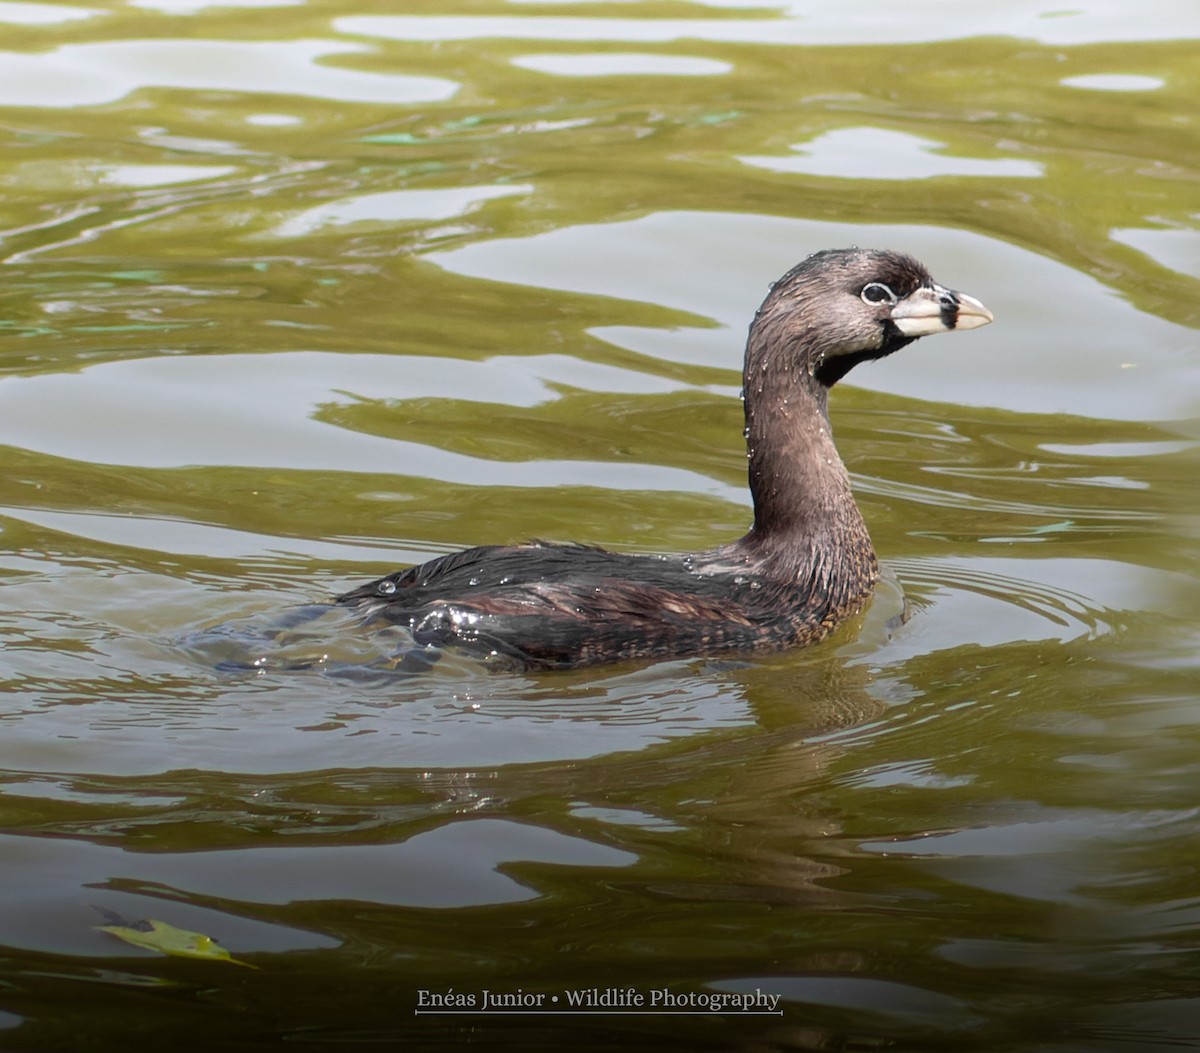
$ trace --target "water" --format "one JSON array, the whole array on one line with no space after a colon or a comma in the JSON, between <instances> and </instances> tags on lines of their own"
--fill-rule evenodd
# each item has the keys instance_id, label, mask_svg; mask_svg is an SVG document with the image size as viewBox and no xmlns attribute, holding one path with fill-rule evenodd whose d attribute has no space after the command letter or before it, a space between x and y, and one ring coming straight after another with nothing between
<instances>
[{"instance_id":1,"label":"water","mask_svg":"<svg viewBox=\"0 0 1200 1053\"><path fill-rule=\"evenodd\" d=\"M1196 195L1197 8L1180 0L962 5L516 2L462 5L116 0L96 4L0 3L0 692L0 1049L514 1046L1081 1051L1174 1049L1200 1041L1196 444L1200 437L1200 202ZM792 654L527 676L450 659L420 678L339 677L388 645L338 624L285 642L300 669L223 672L210 627L312 602L405 564L471 544L548 536L641 551L700 549L737 535L748 520L737 374L745 326L769 282L811 249L854 243L900 247L991 307L998 321L978 333L927 341L852 375L833 397L834 428L888 575L868 616L822 647ZM590 1016L417 1014L436 995L543 994L543 1011L589 988L633 990L648 1004ZM110 912L215 937L245 966L138 949L101 930ZM645 1016L650 1004L761 991L778 1012Z\"/></svg>"}]
</instances>

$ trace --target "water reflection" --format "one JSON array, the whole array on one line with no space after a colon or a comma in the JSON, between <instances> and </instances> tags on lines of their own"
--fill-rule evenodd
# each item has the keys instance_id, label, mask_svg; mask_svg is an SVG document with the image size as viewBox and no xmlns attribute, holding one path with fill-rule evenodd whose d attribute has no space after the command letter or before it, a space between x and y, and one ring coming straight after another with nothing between
<instances>
[{"instance_id":1,"label":"water reflection","mask_svg":"<svg viewBox=\"0 0 1200 1053\"><path fill-rule=\"evenodd\" d=\"M941 17L942 9L934 4L898 9L887 0L871 0L856 7L853 20L835 6L816 9L800 0L773 4L772 17L755 19L640 19L538 16L405 16L353 15L334 19L334 26L346 33L415 41L485 39L544 39L601 42L670 42L680 40L701 40L768 45L888 45L1010 35L1054 45L1094 44L1104 41L1171 40L1200 35L1200 15L1169 0L1152 0L1135 13L1113 0L1084 0L1068 11L1057 10L1051 0L1026 0L986 9L978 7L958 12L953 20ZM706 0L706 6L761 9L764 4L739 0Z\"/></svg>"},{"instance_id":2,"label":"water reflection","mask_svg":"<svg viewBox=\"0 0 1200 1053\"><path fill-rule=\"evenodd\" d=\"M1083 74L1065 78L1060 82L1066 86L1090 90L1128 92L1151 91L1164 87L1165 82L1162 78L1131 74L1108 73L1106 74Z\"/></svg>"},{"instance_id":3,"label":"water reflection","mask_svg":"<svg viewBox=\"0 0 1200 1053\"><path fill-rule=\"evenodd\" d=\"M673 466L630 463L568 460L502 461L372 433L369 427L355 426L358 416L374 421L372 399L472 398L485 403L506 390L517 405L537 403L555 394L546 381L560 372L561 361L512 358L454 366L441 359L404 359L297 352L274 356L166 357L100 364L77 373L0 379L0 441L63 458L153 468L216 465L401 473L469 484L541 488L570 485L586 477L588 486L608 489L705 493L742 504L745 491ZM581 370L580 385L617 383L617 389L664 390L678 385L595 368ZM157 437L152 445L123 425L135 414ZM89 422L85 431L64 430L59 423L61 413Z\"/></svg>"},{"instance_id":4,"label":"water reflection","mask_svg":"<svg viewBox=\"0 0 1200 1053\"><path fill-rule=\"evenodd\" d=\"M734 330L690 327L665 331L608 326L593 328L594 335L655 358L734 367L740 363L740 334L769 283L812 247L850 245L903 245L924 260L942 281L976 288L1005 323L981 332L968 355L932 341L852 374L846 384L961 405L992 406L1034 413L1066 413L1112 420L1165 420L1190 417L1196 409L1195 386L1182 381L1200 368L1186 353L1195 343L1191 329L1139 311L1105 285L1049 258L966 231L920 226L840 223L718 213L663 212L622 223L572 227L521 239L497 239L427 256L456 274L653 302L703 315ZM1069 303L1073 329L1046 342L1064 303ZM643 266L635 271L624 265L634 244Z\"/></svg>"},{"instance_id":5,"label":"water reflection","mask_svg":"<svg viewBox=\"0 0 1200 1053\"><path fill-rule=\"evenodd\" d=\"M0 888L0 1026L15 1049L128 1049L132 1032L166 1048L320 1045L595 1047L1110 1049L1195 1041L1197 580L1194 55L1200 8L1180 2L1010 0L970 7L721 0L670 6L480 1L453 14L290 0L137 0L91 6L0 2L0 222L6 282L0 329ZM998 320L967 347L929 342L854 375L832 400L833 422L888 576L863 626L813 652L540 676L504 675L449 658L424 679L337 675L387 655L396 642L323 625L287 637L247 631L381 571L474 543L551 535L642 551L697 549L740 533L747 520L737 374L745 328L768 283L813 248L855 242L905 247L994 306ZM468 1022L413 1018L418 986L555 989L612 984L781 993L783 1018ZM95 905L213 935L260 967L253 971L137 951L98 931ZM229 654L276 661L223 673Z\"/></svg>"},{"instance_id":6,"label":"water reflection","mask_svg":"<svg viewBox=\"0 0 1200 1053\"><path fill-rule=\"evenodd\" d=\"M20 946L51 919L62 926L66 915L76 916L81 895L126 916L133 912L162 910L162 904L130 901L140 887L156 897L170 895L181 900L215 897L250 904L286 904L325 899L334 888L338 899L439 909L521 902L539 894L499 869L512 862L549 862L561 866L621 869L637 861L634 854L525 823L485 818L450 822L396 843L302 847L294 844L275 848L242 848L191 853L156 853L146 856L81 840L50 842L32 838L0 836L0 849L22 875L40 874L42 879L8 886L9 895L24 905L20 917L0 926L0 944ZM317 934L253 932L254 926L241 925L237 945L227 944L240 952L255 950L255 934L262 942L261 949L277 953L300 946L327 947L335 942ZM94 953L104 944L87 930L79 927L74 949ZM110 889L122 894L114 898L105 893ZM201 924L218 924L209 916ZM30 917L32 907L43 917Z\"/></svg>"},{"instance_id":7,"label":"water reflection","mask_svg":"<svg viewBox=\"0 0 1200 1053\"><path fill-rule=\"evenodd\" d=\"M278 237L301 237L312 234L326 227L369 222L379 223L423 219L446 219L464 214L480 203L499 197L531 193L532 187L528 185L456 187L438 189L389 191L348 198L312 208L280 224L273 232Z\"/></svg>"},{"instance_id":8,"label":"water reflection","mask_svg":"<svg viewBox=\"0 0 1200 1053\"><path fill-rule=\"evenodd\" d=\"M272 8L301 6L305 0L130 0L130 6L156 11L169 15L189 16L198 14L212 7L233 8Z\"/></svg>"},{"instance_id":9,"label":"water reflection","mask_svg":"<svg viewBox=\"0 0 1200 1053\"><path fill-rule=\"evenodd\" d=\"M822 134L807 144L794 144L791 151L800 156L778 157L747 156L739 159L745 163L772 171L844 178L902 180L934 178L941 176L991 176L1001 178L1028 178L1043 175L1044 166L1039 163L1012 158L985 159L949 156L941 153L947 144L894 131L868 127L838 129Z\"/></svg>"},{"instance_id":10,"label":"water reflection","mask_svg":"<svg viewBox=\"0 0 1200 1053\"><path fill-rule=\"evenodd\" d=\"M520 56L512 60L513 64L521 68L554 75L575 77L656 75L663 76L709 76L727 73L734 67L729 63L710 59L682 56L608 52L599 54L564 55L542 54Z\"/></svg>"},{"instance_id":11,"label":"water reflection","mask_svg":"<svg viewBox=\"0 0 1200 1053\"><path fill-rule=\"evenodd\" d=\"M4 0L0 5L0 22L28 26L54 25L93 18L101 12L65 5L53 5L13 0Z\"/></svg>"},{"instance_id":12,"label":"water reflection","mask_svg":"<svg viewBox=\"0 0 1200 1053\"><path fill-rule=\"evenodd\" d=\"M1123 228L1110 231L1110 236L1114 241L1130 246L1149 257L1162 266L1188 277L1200 279L1200 231L1179 229L1153 229ZM1200 220L1200 213L1193 218Z\"/></svg>"},{"instance_id":13,"label":"water reflection","mask_svg":"<svg viewBox=\"0 0 1200 1053\"><path fill-rule=\"evenodd\" d=\"M0 105L43 107L95 106L119 100L141 88L153 86L181 89L274 92L342 101L405 104L449 99L458 89L458 83L444 78L403 74L366 73L334 66L318 61L332 56L370 52L368 46L346 42L308 40L265 42L155 40L151 41L119 41L65 46L33 55L0 51Z\"/></svg>"},{"instance_id":14,"label":"water reflection","mask_svg":"<svg viewBox=\"0 0 1200 1053\"><path fill-rule=\"evenodd\" d=\"M217 179L234 174L238 170L231 166L207 165L109 165L102 164L93 166L91 170L101 183L133 188L164 186L210 179Z\"/></svg>"}]
</instances>

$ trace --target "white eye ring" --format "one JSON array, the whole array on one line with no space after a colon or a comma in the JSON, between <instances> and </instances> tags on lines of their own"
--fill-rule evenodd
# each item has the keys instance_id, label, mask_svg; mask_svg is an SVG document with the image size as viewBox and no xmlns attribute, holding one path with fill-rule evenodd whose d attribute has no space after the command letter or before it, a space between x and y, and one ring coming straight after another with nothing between
<instances>
[{"instance_id":1,"label":"white eye ring","mask_svg":"<svg viewBox=\"0 0 1200 1053\"><path fill-rule=\"evenodd\" d=\"M861 290L860 297L866 303L872 305L886 304L893 305L898 302L898 298L891 288L881 282L870 282Z\"/></svg>"}]
</instances>

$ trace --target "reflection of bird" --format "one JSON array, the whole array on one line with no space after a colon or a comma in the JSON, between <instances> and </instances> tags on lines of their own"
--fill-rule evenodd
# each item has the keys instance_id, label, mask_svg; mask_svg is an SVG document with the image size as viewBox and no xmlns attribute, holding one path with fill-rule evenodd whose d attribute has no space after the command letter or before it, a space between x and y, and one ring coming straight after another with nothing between
<instances>
[{"instance_id":1,"label":"reflection of bird","mask_svg":"<svg viewBox=\"0 0 1200 1053\"><path fill-rule=\"evenodd\" d=\"M918 260L897 252L853 249L816 252L786 274L772 288L750 327L744 365L743 390L754 524L745 537L699 553L665 556L620 554L592 547L535 542L514 546L486 546L454 553L388 576L340 596L337 602L411 629L416 644L433 648L452 646L528 668L570 667L628 658L655 658L791 646L818 640L864 605L877 578L877 560L830 432L827 408L828 389L857 363L889 355L922 335L986 325L993 316L977 299L938 286Z\"/></svg>"}]
</instances>

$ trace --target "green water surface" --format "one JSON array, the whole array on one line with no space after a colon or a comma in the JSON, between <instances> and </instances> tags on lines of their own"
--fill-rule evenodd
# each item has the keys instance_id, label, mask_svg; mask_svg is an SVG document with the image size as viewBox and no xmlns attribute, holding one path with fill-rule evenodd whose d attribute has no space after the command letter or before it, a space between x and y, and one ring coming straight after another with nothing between
<instances>
[{"instance_id":1,"label":"green water surface","mask_svg":"<svg viewBox=\"0 0 1200 1053\"><path fill-rule=\"evenodd\" d=\"M1195 500L1200 409L1200 8L1187 0L938 2L425 0L102 0L69 4L0 2L0 1049L31 1051L163 1049L610 1048L1043 1051L1175 1050L1200 1041L1200 561ZM738 536L749 520L738 378L745 328L770 281L812 250L850 244L903 248L996 313L986 330L927 341L851 375L833 396L833 426L886 572L873 610L831 642L800 653L539 675L493 673L464 660L400 682L303 671L222 672L211 627L321 599L394 568L467 545L547 537L646 552L698 549ZM99 929L151 919L219 940L237 962L156 952ZM337 626L293 642L289 655L352 669L392 643ZM644 1000L578 1012L579 993L614 988ZM694 1005L757 991L775 1000L761 1013ZM522 1013L480 1010L483 990L541 1003Z\"/></svg>"}]
</instances>

